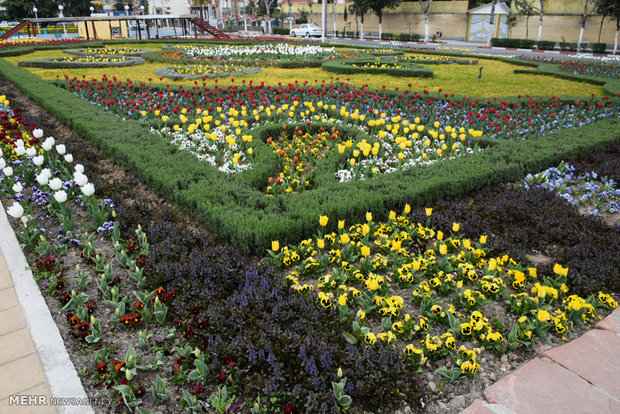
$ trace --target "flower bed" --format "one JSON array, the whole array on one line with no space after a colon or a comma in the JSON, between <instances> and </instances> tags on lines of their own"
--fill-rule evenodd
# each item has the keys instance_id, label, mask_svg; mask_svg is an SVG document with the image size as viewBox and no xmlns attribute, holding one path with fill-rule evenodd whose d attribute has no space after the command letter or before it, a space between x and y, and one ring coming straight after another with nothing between
<instances>
[{"instance_id":1,"label":"flower bed","mask_svg":"<svg viewBox=\"0 0 620 414\"><path fill-rule=\"evenodd\" d=\"M94 68L117 67L132 66L144 64L144 59L138 57L124 56L115 56L109 57L102 55L82 55L78 57L63 57L22 61L19 64L20 66L53 69L61 68L65 69L76 68Z\"/></svg>"},{"instance_id":2,"label":"flower bed","mask_svg":"<svg viewBox=\"0 0 620 414\"><path fill-rule=\"evenodd\" d=\"M599 178L597 172L587 172L582 175L576 175L574 166L562 162L557 168L553 167L535 175L530 174L524 178L523 187L527 189L534 187L546 189L553 192L574 206L586 207L589 215L597 216L600 210L614 217L616 224L620 224L620 219L616 218L620 212L620 191L617 187L615 181L606 177Z\"/></svg>"},{"instance_id":3,"label":"flower bed","mask_svg":"<svg viewBox=\"0 0 620 414\"><path fill-rule=\"evenodd\" d=\"M400 63L360 59L354 59L352 60L336 60L323 62L322 67L325 71L343 74L354 74L358 73L379 74L385 74L393 76L399 76L420 77L431 78L434 76L433 71L411 63Z\"/></svg>"},{"instance_id":4,"label":"flower bed","mask_svg":"<svg viewBox=\"0 0 620 414\"><path fill-rule=\"evenodd\" d=\"M450 356L454 364L439 371L450 382L456 382L475 375L480 365L480 349L500 353L531 345L536 338L546 339L550 332L562 336L574 325L582 325L596 319L596 309L618 307L612 296L600 292L585 299L568 293L567 281L568 269L556 264L551 275L539 275L537 269L515 261L507 255L493 258L485 247L487 235L474 240L461 236L459 223L453 223L451 231L447 233L409 220L410 206L405 204L404 216L391 211L388 222L374 222L371 213L366 213L366 222L346 227L345 220L338 220L338 232L319 233L297 245L280 247L279 241L273 241L267 262L285 270L286 283L301 295L316 291L317 306L328 309L336 308L344 330L343 335L353 345L364 342L370 346L388 345L400 348L414 371L420 371L427 359L438 360ZM488 303L507 303L507 312L500 318L489 315ZM325 228L330 218L321 215L318 223ZM432 216L432 208L426 208L426 216Z\"/></svg>"},{"instance_id":5,"label":"flower bed","mask_svg":"<svg viewBox=\"0 0 620 414\"><path fill-rule=\"evenodd\" d=\"M68 49L64 50L64 53L72 54L77 55L89 55L122 56L139 56L150 51L149 49L133 48L118 48L102 47L100 48L94 48L72 49Z\"/></svg>"},{"instance_id":6,"label":"flower bed","mask_svg":"<svg viewBox=\"0 0 620 414\"><path fill-rule=\"evenodd\" d=\"M217 65L179 65L169 66L162 68L155 69L154 73L162 77L175 80L184 79L218 78L224 78L232 76L253 74L261 72L261 68L249 68L241 66L227 65Z\"/></svg>"}]
</instances>

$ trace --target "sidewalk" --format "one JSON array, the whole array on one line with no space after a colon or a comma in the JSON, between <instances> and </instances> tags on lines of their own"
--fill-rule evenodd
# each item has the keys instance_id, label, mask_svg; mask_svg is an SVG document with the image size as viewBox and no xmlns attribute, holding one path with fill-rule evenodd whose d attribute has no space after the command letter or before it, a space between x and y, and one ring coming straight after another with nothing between
<instances>
[{"instance_id":1,"label":"sidewalk","mask_svg":"<svg viewBox=\"0 0 620 414\"><path fill-rule=\"evenodd\" d=\"M2 203L0 203L0 351L0 414L38 413L87 414L93 413L86 394L67 352L57 327L28 266L15 235L9 223Z\"/></svg>"},{"instance_id":2,"label":"sidewalk","mask_svg":"<svg viewBox=\"0 0 620 414\"><path fill-rule=\"evenodd\" d=\"M486 389L483 393L484 400L478 399L461 414L505 414L509 413L522 414L563 414L567 413L576 414L615 414L620 413L620 307L585 334L571 342L543 353L542 357L531 361Z\"/></svg>"}]
</instances>

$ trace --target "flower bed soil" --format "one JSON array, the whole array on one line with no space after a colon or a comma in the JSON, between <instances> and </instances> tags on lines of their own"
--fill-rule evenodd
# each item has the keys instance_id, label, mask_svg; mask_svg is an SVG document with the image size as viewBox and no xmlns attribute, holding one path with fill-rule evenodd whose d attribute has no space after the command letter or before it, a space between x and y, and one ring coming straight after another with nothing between
<instances>
[{"instance_id":1,"label":"flower bed soil","mask_svg":"<svg viewBox=\"0 0 620 414\"><path fill-rule=\"evenodd\" d=\"M245 258L231 246L212 240L204 229L188 218L176 207L164 202L139 181L26 98L12 84L0 79L0 86L27 121L35 123L68 147L78 161L84 164L100 198L112 198L117 206L117 220L125 238L140 224L148 232L152 247L146 270L150 276L149 287L155 288L160 285L178 291L178 297L170 306L173 320L206 320L220 331L192 337L194 344L209 344L216 354L210 367L214 376L202 392L209 394L215 390L221 368L226 366L225 350L230 350L240 369L235 379L244 384L239 390L236 405L243 413L250 410L245 401L251 401L259 389L269 389L265 375L273 372L264 362L255 362L242 351L263 335L272 312L282 332L289 333L289 325L296 325L299 333L316 352L320 340L344 363L351 363L337 351L337 346L345 348L344 342L329 325L334 315L317 309L310 301L292 295L278 296L282 304L267 302L269 295L284 293L277 286L281 278L258 264L256 258ZM620 291L619 260L617 256L620 240L619 228L607 226L596 218L581 216L552 194L541 190L527 192L510 185L500 185L456 199L433 202L432 225L449 229L453 222L460 222L465 232L474 235L487 234L494 253L507 252L517 259L537 257L543 268L559 261L583 277L569 279L569 288L576 293L586 293L601 289L611 290L617 300ZM448 384L433 370L447 364L441 360L434 362L419 375L388 370L397 366L390 353L365 348L361 355L365 358L358 374L349 368L344 372L357 388L351 412L382 409L394 413L424 412L431 413L459 412L480 395L485 388L548 349L564 342L551 334L549 343L536 341L531 349L524 349L501 355L485 352L480 360L482 367L473 379L461 384ZM299 384L310 387L294 353L299 349L283 347L273 352L291 390L279 390L285 398L305 398L307 407L298 406L300 412L335 410L330 390L312 391L293 389L292 385ZM54 296L44 295L78 372L83 373L82 379L89 397L100 391L90 380L95 368L89 348L71 336L64 312ZM604 153L586 155L574 165L617 179L620 145L615 145ZM115 343L120 356L131 346L138 348L137 330L116 330L112 339L106 325L110 311L106 307L100 319L107 336L104 340ZM211 284L204 284L180 274L207 264L213 267L212 261L221 260L219 271L202 277ZM71 250L64 260L68 280L72 279L80 256ZM177 394L169 403L150 407L165 412L181 412ZM140 371L140 380L148 390L143 400L150 402L149 388L156 375ZM484 313L503 319L504 305L489 303ZM265 281L252 292L244 290L243 286L253 286L252 269L257 269ZM413 209L412 220L426 222L423 209ZM113 254L103 239L97 239L95 249ZM391 380L404 395L400 400L387 385ZM567 338L575 338L584 332L584 328L574 327ZM154 340L163 341L164 332L152 330ZM98 297L96 286L91 280L89 297ZM172 367L175 354L166 356L166 367ZM292 312L313 309L306 317ZM191 255L208 255L194 263ZM285 410L289 401L282 400L278 407ZM112 407L95 408L100 412L110 412ZM593 276L599 274L608 275L604 281ZM87 217L76 217L76 226ZM346 351L355 354L354 348L346 345ZM173 395L181 389L170 385ZM375 366L371 361L383 359ZM168 368L159 375L168 375Z\"/></svg>"}]
</instances>

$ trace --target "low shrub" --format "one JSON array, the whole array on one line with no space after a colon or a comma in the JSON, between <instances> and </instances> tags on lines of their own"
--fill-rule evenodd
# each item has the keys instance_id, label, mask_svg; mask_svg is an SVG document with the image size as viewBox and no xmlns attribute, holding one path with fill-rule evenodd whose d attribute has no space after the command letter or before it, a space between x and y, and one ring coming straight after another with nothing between
<instances>
[{"instance_id":1,"label":"low shrub","mask_svg":"<svg viewBox=\"0 0 620 414\"><path fill-rule=\"evenodd\" d=\"M394 39L394 35L393 33L385 32L381 34L381 40L392 40Z\"/></svg>"},{"instance_id":2,"label":"low shrub","mask_svg":"<svg viewBox=\"0 0 620 414\"><path fill-rule=\"evenodd\" d=\"M290 30L289 28L281 27L273 27L273 33L275 34L288 35L290 34Z\"/></svg>"},{"instance_id":3,"label":"low shrub","mask_svg":"<svg viewBox=\"0 0 620 414\"><path fill-rule=\"evenodd\" d=\"M591 46L592 52L602 54L606 52L607 44L605 43L593 43Z\"/></svg>"},{"instance_id":4,"label":"low shrub","mask_svg":"<svg viewBox=\"0 0 620 414\"><path fill-rule=\"evenodd\" d=\"M539 50L554 50L556 43L555 41L546 41L542 40L537 42L537 46Z\"/></svg>"}]
</instances>

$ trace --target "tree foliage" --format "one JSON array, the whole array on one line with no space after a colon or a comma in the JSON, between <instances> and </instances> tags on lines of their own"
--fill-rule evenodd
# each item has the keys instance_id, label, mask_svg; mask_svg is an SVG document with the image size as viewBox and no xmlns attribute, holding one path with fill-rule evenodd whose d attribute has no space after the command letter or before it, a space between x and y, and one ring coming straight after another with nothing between
<instances>
[{"instance_id":1,"label":"tree foliage","mask_svg":"<svg viewBox=\"0 0 620 414\"><path fill-rule=\"evenodd\" d=\"M368 0L368 5L369 7L379 19L380 24L382 21L382 17L384 10L394 9L400 4L402 0Z\"/></svg>"}]
</instances>

